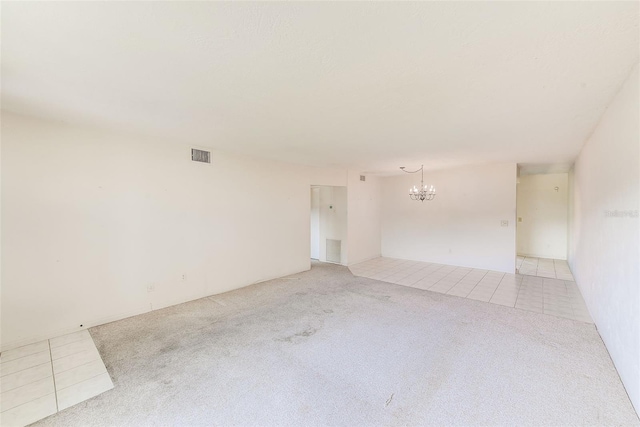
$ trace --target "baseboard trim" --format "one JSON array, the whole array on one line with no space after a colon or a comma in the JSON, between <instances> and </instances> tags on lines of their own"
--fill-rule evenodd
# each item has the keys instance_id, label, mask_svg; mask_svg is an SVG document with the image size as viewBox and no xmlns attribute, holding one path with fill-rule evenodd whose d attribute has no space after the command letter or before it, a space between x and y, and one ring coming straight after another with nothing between
<instances>
[{"instance_id":1,"label":"baseboard trim","mask_svg":"<svg viewBox=\"0 0 640 427\"><path fill-rule=\"evenodd\" d=\"M554 259L567 261L567 257L566 256L562 257L557 257L546 255L529 254L517 253L517 256L524 257L540 258L547 259Z\"/></svg>"},{"instance_id":2,"label":"baseboard trim","mask_svg":"<svg viewBox=\"0 0 640 427\"><path fill-rule=\"evenodd\" d=\"M211 294L188 297L190 299L180 299L154 308L150 303L147 308L140 307L140 309L102 317L93 320L85 323L80 327L65 328L47 331L31 336L25 338L4 343L0 343L0 352L9 350L64 335L121 320L131 317L174 306L221 294L246 287L310 270L308 268L301 270L297 269L278 276L263 279L230 289L223 290L219 292Z\"/></svg>"},{"instance_id":3,"label":"baseboard trim","mask_svg":"<svg viewBox=\"0 0 640 427\"><path fill-rule=\"evenodd\" d=\"M145 310L143 309L100 318L94 320L86 323L81 327L65 328L53 330L22 339L0 344L0 352L1 352L35 343L60 336L84 330L97 326L109 323L153 311L149 309Z\"/></svg>"}]
</instances>

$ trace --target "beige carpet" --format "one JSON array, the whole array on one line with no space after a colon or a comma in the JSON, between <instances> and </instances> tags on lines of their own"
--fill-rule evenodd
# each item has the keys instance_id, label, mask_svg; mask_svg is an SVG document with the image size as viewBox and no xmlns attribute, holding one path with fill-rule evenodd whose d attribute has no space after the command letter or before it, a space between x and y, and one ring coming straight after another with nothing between
<instances>
[{"instance_id":1,"label":"beige carpet","mask_svg":"<svg viewBox=\"0 0 640 427\"><path fill-rule=\"evenodd\" d=\"M352 276L345 267L316 263L311 271L93 328L91 332L116 388L39 422L37 425L75 426L282 425L554 425L640 425L634 411L595 327L589 324Z\"/></svg>"}]
</instances>

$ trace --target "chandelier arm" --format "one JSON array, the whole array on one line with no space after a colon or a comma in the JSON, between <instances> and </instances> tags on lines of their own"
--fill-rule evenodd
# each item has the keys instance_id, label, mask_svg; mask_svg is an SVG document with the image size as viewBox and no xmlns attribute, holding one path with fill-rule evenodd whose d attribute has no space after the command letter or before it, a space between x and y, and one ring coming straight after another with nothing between
<instances>
[{"instance_id":1,"label":"chandelier arm","mask_svg":"<svg viewBox=\"0 0 640 427\"><path fill-rule=\"evenodd\" d=\"M410 173L414 173L421 172L421 183L419 189L414 186L409 191L409 195L411 200L424 202L425 200L430 201L434 199L436 195L435 188L431 187L424 186L424 165L420 165L422 167L414 171L408 171L403 167L399 167L403 172Z\"/></svg>"}]
</instances>

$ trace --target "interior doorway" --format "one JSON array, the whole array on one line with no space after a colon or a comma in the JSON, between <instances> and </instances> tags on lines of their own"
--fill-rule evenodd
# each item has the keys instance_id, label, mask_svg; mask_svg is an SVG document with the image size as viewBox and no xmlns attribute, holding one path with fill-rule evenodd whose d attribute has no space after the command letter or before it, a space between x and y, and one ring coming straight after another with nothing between
<instances>
[{"instance_id":1,"label":"interior doorway","mask_svg":"<svg viewBox=\"0 0 640 427\"><path fill-rule=\"evenodd\" d=\"M548 277L553 266L562 264L562 271L566 265L568 242L568 216L569 208L568 185L568 173L547 173L543 174L520 174L517 183L517 196L516 207L517 211L516 234L517 263L516 269L523 272L535 263L536 269ZM530 272L525 274L537 275ZM554 260L566 262L554 262Z\"/></svg>"},{"instance_id":2,"label":"interior doorway","mask_svg":"<svg viewBox=\"0 0 640 427\"><path fill-rule=\"evenodd\" d=\"M311 186L310 193L310 258L315 260L346 265L347 241L347 188L339 186Z\"/></svg>"},{"instance_id":3,"label":"interior doorway","mask_svg":"<svg viewBox=\"0 0 640 427\"><path fill-rule=\"evenodd\" d=\"M311 186L311 213L310 224L311 240L310 257L315 260L319 260L320 246L320 214L319 210L320 204L320 187Z\"/></svg>"}]
</instances>

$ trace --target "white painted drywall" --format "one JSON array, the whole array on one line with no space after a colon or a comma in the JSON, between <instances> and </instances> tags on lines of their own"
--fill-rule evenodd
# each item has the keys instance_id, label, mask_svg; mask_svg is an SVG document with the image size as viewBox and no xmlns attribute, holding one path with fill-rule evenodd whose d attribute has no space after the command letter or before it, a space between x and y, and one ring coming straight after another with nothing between
<instances>
[{"instance_id":1,"label":"white painted drywall","mask_svg":"<svg viewBox=\"0 0 640 427\"><path fill-rule=\"evenodd\" d=\"M568 214L568 174L564 173L550 174L520 175L517 187L517 251L519 255L566 260L567 254Z\"/></svg>"},{"instance_id":2,"label":"white painted drywall","mask_svg":"<svg viewBox=\"0 0 640 427\"><path fill-rule=\"evenodd\" d=\"M347 187L339 186L319 186L319 261L327 262L327 248L326 239L341 240L341 257L340 264L346 265L348 253L347 216Z\"/></svg>"},{"instance_id":3,"label":"white painted drywall","mask_svg":"<svg viewBox=\"0 0 640 427\"><path fill-rule=\"evenodd\" d=\"M49 122L2 112L2 269L1 346L6 348L101 323L212 294L220 293L261 281L309 269L310 174L308 168L213 151L211 164L191 163L189 146Z\"/></svg>"},{"instance_id":4,"label":"white painted drywall","mask_svg":"<svg viewBox=\"0 0 640 427\"><path fill-rule=\"evenodd\" d=\"M354 171L349 171L348 176L348 238L349 244L348 251L348 260L350 265L381 256L381 178L371 175L365 175L365 181L360 180L361 173Z\"/></svg>"},{"instance_id":5,"label":"white painted drywall","mask_svg":"<svg viewBox=\"0 0 640 427\"><path fill-rule=\"evenodd\" d=\"M616 96L583 148L574 166L573 175L573 203L570 227L571 235L569 253L569 264L592 317L617 369L636 410L640 412L640 283L639 264L640 228L637 214L640 207L640 141L639 74L637 64Z\"/></svg>"},{"instance_id":6,"label":"white painted drywall","mask_svg":"<svg viewBox=\"0 0 640 427\"><path fill-rule=\"evenodd\" d=\"M320 246L320 189L317 187L312 187L310 191L311 202L310 223L310 230L311 240L310 255L311 259L319 260Z\"/></svg>"},{"instance_id":7,"label":"white painted drywall","mask_svg":"<svg viewBox=\"0 0 640 427\"><path fill-rule=\"evenodd\" d=\"M410 200L408 193L410 187L420 183L420 174L409 174L382 178L382 256L494 270L514 273L515 266L516 164L494 164L425 172L425 184L433 184L438 191L434 201L422 202ZM508 220L508 227L501 227L501 220Z\"/></svg>"},{"instance_id":8,"label":"white painted drywall","mask_svg":"<svg viewBox=\"0 0 640 427\"><path fill-rule=\"evenodd\" d=\"M310 184L316 186L347 186L347 175L348 171L346 169L324 168L309 167L308 169Z\"/></svg>"}]
</instances>

